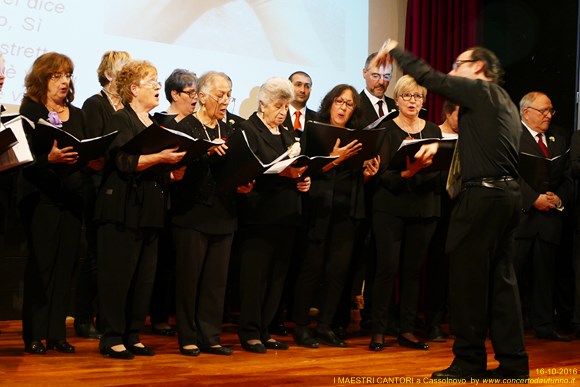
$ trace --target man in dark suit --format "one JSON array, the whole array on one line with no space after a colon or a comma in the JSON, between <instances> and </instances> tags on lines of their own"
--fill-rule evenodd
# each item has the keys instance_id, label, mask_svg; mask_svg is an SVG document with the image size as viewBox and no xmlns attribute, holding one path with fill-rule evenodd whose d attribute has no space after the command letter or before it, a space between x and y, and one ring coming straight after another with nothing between
<instances>
[{"instance_id":1,"label":"man in dark suit","mask_svg":"<svg viewBox=\"0 0 580 387\"><path fill-rule=\"evenodd\" d=\"M307 102L310 96L312 84L312 79L308 74L302 71L296 71L289 76L289 79L294 87L294 99L291 101L287 115L283 125L289 129L294 129L295 137L300 137L308 120L316 120L316 112L306 107Z\"/></svg>"},{"instance_id":2,"label":"man in dark suit","mask_svg":"<svg viewBox=\"0 0 580 387\"><path fill-rule=\"evenodd\" d=\"M372 60L376 57L377 52L371 54L367 57L363 71L363 77L365 80L365 89L360 93L361 97L362 118L361 127L365 127L379 118L396 109L396 105L393 99L385 96L388 87L392 76L392 65L387 68L381 69L371 65Z\"/></svg>"},{"instance_id":3,"label":"man in dark suit","mask_svg":"<svg viewBox=\"0 0 580 387\"><path fill-rule=\"evenodd\" d=\"M526 163L520 162L520 183L523 203L521 220L515 234L515 266L525 318L528 311L536 337L549 340L570 341L571 337L557 333L554 312L553 292L558 248L561 242L562 214L564 207L571 204L573 186L570 174L566 168L567 146L565 138L549 130L552 117L556 113L548 96L540 92L530 92L520 100L520 113L523 125L520 144L520 153L525 153L540 157L551 158L558 156L565 158L552 161L553 169L539 183L535 181L538 173L523 170Z\"/></svg>"}]
</instances>

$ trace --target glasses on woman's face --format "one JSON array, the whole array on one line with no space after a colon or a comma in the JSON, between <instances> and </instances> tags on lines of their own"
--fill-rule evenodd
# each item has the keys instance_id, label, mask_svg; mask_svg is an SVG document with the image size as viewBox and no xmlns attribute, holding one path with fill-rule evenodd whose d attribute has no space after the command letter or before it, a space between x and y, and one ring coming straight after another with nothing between
<instances>
[{"instance_id":1,"label":"glasses on woman's face","mask_svg":"<svg viewBox=\"0 0 580 387\"><path fill-rule=\"evenodd\" d=\"M159 81L155 80L151 80L149 81L142 81L144 87L148 87L154 89L161 89L162 85Z\"/></svg>"},{"instance_id":2,"label":"glasses on woman's face","mask_svg":"<svg viewBox=\"0 0 580 387\"><path fill-rule=\"evenodd\" d=\"M197 91L195 90L189 90L187 91L183 90L178 93L182 93L188 95L189 98L193 99L197 97Z\"/></svg>"},{"instance_id":3,"label":"glasses on woman's face","mask_svg":"<svg viewBox=\"0 0 580 387\"><path fill-rule=\"evenodd\" d=\"M413 93L415 94L409 93L403 93L399 96L405 101L410 101L412 97L413 98L417 101L422 101L424 97L424 95L419 93Z\"/></svg>"},{"instance_id":4,"label":"glasses on woman's face","mask_svg":"<svg viewBox=\"0 0 580 387\"><path fill-rule=\"evenodd\" d=\"M54 81L58 81L63 78L68 81L72 79L72 74L70 73L52 73L49 78Z\"/></svg>"},{"instance_id":5,"label":"glasses on woman's face","mask_svg":"<svg viewBox=\"0 0 580 387\"><path fill-rule=\"evenodd\" d=\"M334 103L337 107L341 107L344 106L348 109L353 109L354 107L354 102L350 100L345 100L341 98L336 98L335 100L334 98Z\"/></svg>"},{"instance_id":6,"label":"glasses on woman's face","mask_svg":"<svg viewBox=\"0 0 580 387\"><path fill-rule=\"evenodd\" d=\"M210 94L207 95L220 104L224 104L235 103L235 98L230 95L226 94L222 95L221 97L217 97Z\"/></svg>"}]
</instances>

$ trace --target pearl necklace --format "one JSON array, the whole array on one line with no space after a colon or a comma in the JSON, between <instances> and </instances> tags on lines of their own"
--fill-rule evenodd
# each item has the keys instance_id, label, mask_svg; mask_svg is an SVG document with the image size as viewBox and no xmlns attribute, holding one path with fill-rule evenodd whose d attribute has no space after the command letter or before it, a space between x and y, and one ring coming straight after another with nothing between
<instances>
[{"instance_id":1,"label":"pearl necklace","mask_svg":"<svg viewBox=\"0 0 580 387\"><path fill-rule=\"evenodd\" d=\"M197 113L197 112L193 114L198 120L201 124L205 133L206 136L209 141L212 141L212 139L209 134L208 130L208 126L205 125ZM219 139L221 139L221 128L219 122L219 120L216 121L217 125L217 131L218 133L216 138ZM212 128L210 127L211 130L215 130L215 128Z\"/></svg>"}]
</instances>

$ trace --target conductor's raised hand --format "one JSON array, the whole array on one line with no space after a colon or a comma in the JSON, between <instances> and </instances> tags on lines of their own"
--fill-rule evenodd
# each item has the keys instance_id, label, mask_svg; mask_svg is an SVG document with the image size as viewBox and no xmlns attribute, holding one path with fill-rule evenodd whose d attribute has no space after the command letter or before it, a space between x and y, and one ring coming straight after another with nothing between
<instances>
[{"instance_id":1,"label":"conductor's raised hand","mask_svg":"<svg viewBox=\"0 0 580 387\"><path fill-rule=\"evenodd\" d=\"M177 145L177 147L165 149L158 153L160 160L161 163L174 164L180 162L183 158L187 152L185 151L178 152L179 147Z\"/></svg>"},{"instance_id":2,"label":"conductor's raised hand","mask_svg":"<svg viewBox=\"0 0 580 387\"><path fill-rule=\"evenodd\" d=\"M391 39L387 39L382 46L375 57L371 62L369 68L375 67L380 69L382 65L386 67L392 63L392 59L390 56L390 51L398 46L398 41Z\"/></svg>"},{"instance_id":3,"label":"conductor's raised hand","mask_svg":"<svg viewBox=\"0 0 580 387\"><path fill-rule=\"evenodd\" d=\"M78 158L78 152L75 152L72 146L62 148L62 149L58 148L58 144L56 140L54 140L51 150L48 155L48 163L58 163L73 164L77 162Z\"/></svg>"}]
</instances>

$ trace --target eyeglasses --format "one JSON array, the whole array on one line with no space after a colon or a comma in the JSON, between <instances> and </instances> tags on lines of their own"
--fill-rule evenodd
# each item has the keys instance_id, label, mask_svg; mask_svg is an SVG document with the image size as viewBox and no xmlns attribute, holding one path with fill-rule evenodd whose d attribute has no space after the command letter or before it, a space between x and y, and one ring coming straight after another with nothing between
<instances>
[{"instance_id":1,"label":"eyeglasses","mask_svg":"<svg viewBox=\"0 0 580 387\"><path fill-rule=\"evenodd\" d=\"M162 85L163 84L156 80L152 80L148 81L141 81L143 82L143 86L152 88L153 89L161 89Z\"/></svg>"},{"instance_id":2,"label":"eyeglasses","mask_svg":"<svg viewBox=\"0 0 580 387\"><path fill-rule=\"evenodd\" d=\"M390 73L370 73L370 78L375 81L377 81L381 79L386 81L390 81L392 78L392 74Z\"/></svg>"},{"instance_id":3,"label":"eyeglasses","mask_svg":"<svg viewBox=\"0 0 580 387\"><path fill-rule=\"evenodd\" d=\"M70 73L54 73L50 75L50 79L56 81L57 81L63 78L63 76L65 80L71 80L72 76L72 74Z\"/></svg>"},{"instance_id":4,"label":"eyeglasses","mask_svg":"<svg viewBox=\"0 0 580 387\"><path fill-rule=\"evenodd\" d=\"M555 109L551 108L552 109L539 109L529 106L526 108L532 109L538 112L544 116L547 116L549 112L552 117L555 116L556 112Z\"/></svg>"},{"instance_id":5,"label":"eyeglasses","mask_svg":"<svg viewBox=\"0 0 580 387\"><path fill-rule=\"evenodd\" d=\"M197 94L197 91L195 90L191 90L187 91L179 91L179 93L183 93L188 95L191 99L196 98Z\"/></svg>"},{"instance_id":6,"label":"eyeglasses","mask_svg":"<svg viewBox=\"0 0 580 387\"><path fill-rule=\"evenodd\" d=\"M333 100L336 106L340 107L344 105L345 105L347 109L352 109L354 108L354 104L353 101L350 101L344 100L341 98L337 98Z\"/></svg>"},{"instance_id":7,"label":"eyeglasses","mask_svg":"<svg viewBox=\"0 0 580 387\"><path fill-rule=\"evenodd\" d=\"M424 96L423 94L417 93L413 94L409 93L403 93L399 95L404 101L410 101L413 97L416 101L423 100Z\"/></svg>"},{"instance_id":8,"label":"eyeglasses","mask_svg":"<svg viewBox=\"0 0 580 387\"><path fill-rule=\"evenodd\" d=\"M465 63L470 63L475 62L478 60L470 59L468 60L456 60L452 65L452 70L457 70L461 65Z\"/></svg>"},{"instance_id":9,"label":"eyeglasses","mask_svg":"<svg viewBox=\"0 0 580 387\"><path fill-rule=\"evenodd\" d=\"M206 94L217 102L221 104L231 103L235 103L235 98L230 95L226 94L218 98L210 94Z\"/></svg>"}]
</instances>

